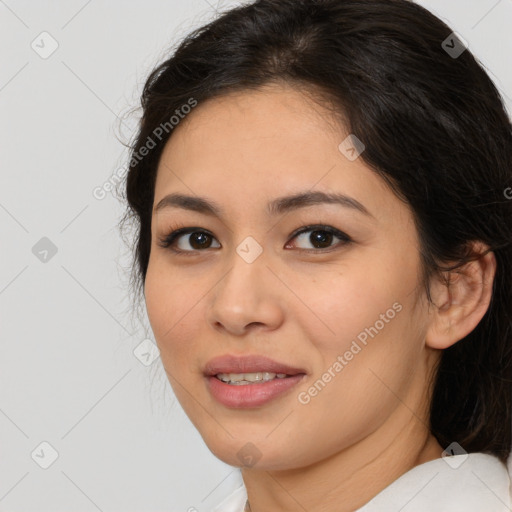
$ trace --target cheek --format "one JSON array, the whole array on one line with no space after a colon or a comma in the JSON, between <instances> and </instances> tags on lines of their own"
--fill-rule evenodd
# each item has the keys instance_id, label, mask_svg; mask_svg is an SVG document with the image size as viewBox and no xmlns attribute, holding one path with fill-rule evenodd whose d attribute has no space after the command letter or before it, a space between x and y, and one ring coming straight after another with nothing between
<instances>
[{"instance_id":1,"label":"cheek","mask_svg":"<svg viewBox=\"0 0 512 512\"><path fill-rule=\"evenodd\" d=\"M350 266L350 271L332 273L308 283L311 311L315 312L301 317L302 329L314 345L321 361L322 372L331 367L342 357L343 370L338 366L337 379L333 379L339 383L346 379L350 380L349 387L356 383L367 385L371 369L380 369L392 378L394 371L408 373L407 368L416 358L421 347L422 321L415 308L416 268L411 261L406 265L392 258L372 261L362 260ZM301 292L308 297L308 289Z\"/></svg>"},{"instance_id":2,"label":"cheek","mask_svg":"<svg viewBox=\"0 0 512 512\"><path fill-rule=\"evenodd\" d=\"M348 266L346 271L327 272L320 274L313 279L304 280L296 295L304 298L309 310L306 315L297 315L297 319L302 323L304 331L309 333L309 338L321 348L329 352L334 351L346 350L355 336L378 321L381 327L380 315L391 309L388 316L395 317L395 311L391 306L405 295L401 279L392 280L388 271L387 275L376 265L360 264Z\"/></svg>"},{"instance_id":3,"label":"cheek","mask_svg":"<svg viewBox=\"0 0 512 512\"><path fill-rule=\"evenodd\" d=\"M386 392L376 375L381 376L393 389L410 378L410 369L416 365L422 345L422 320L416 312L414 303L416 286L416 269L412 263L398 265L396 260L381 260L376 262L364 261L351 265L350 270L321 275L312 280L304 281L300 293L302 297L309 297L308 304L310 310L307 314L295 315L307 340L314 346L317 357L315 380L324 376L329 381L328 390L322 391L324 398L335 400L341 407L350 403L356 407L364 396L375 396L374 407L378 407ZM324 375L330 369L331 374Z\"/></svg>"},{"instance_id":4,"label":"cheek","mask_svg":"<svg viewBox=\"0 0 512 512\"><path fill-rule=\"evenodd\" d=\"M187 301L182 292L183 288L183 284L176 277L172 278L170 272L165 270L161 265L155 263L149 265L146 276L145 291L145 298L147 313L156 342L161 350L173 340L179 327L179 319L185 315L185 309L187 305Z\"/></svg>"},{"instance_id":5,"label":"cheek","mask_svg":"<svg viewBox=\"0 0 512 512\"><path fill-rule=\"evenodd\" d=\"M320 430L325 439L333 440L325 446L327 452L338 443L344 446L354 443L377 428L400 403L394 393L408 388L419 363L421 346L420 339L410 321L411 305L406 296L384 287L378 289L368 284L370 295L363 293L361 282L352 286L346 281L342 291L326 293L323 309L317 309L318 314L336 334L332 335L325 327L321 332L313 328L313 322L304 321L302 328L315 346L317 357L311 354L311 360L316 361L314 374L307 384L298 390L299 409L311 431ZM316 307L321 308L320 301Z\"/></svg>"},{"instance_id":6,"label":"cheek","mask_svg":"<svg viewBox=\"0 0 512 512\"><path fill-rule=\"evenodd\" d=\"M190 373L189 369L190 363L194 361L200 349L199 345L202 338L199 331L205 325L200 320L199 316L203 314L205 286L201 285L201 281L191 275L169 267L165 262L159 262L156 258L148 267L145 286L145 299L148 318L165 368L175 374L184 375ZM189 366L183 364L185 360Z\"/></svg>"},{"instance_id":7,"label":"cheek","mask_svg":"<svg viewBox=\"0 0 512 512\"><path fill-rule=\"evenodd\" d=\"M168 302L173 300L174 294L168 292L167 280L161 272L158 272L158 267L150 261L146 275L144 290L146 308L151 327L155 336L157 343L160 343L166 329L169 329L172 325L172 316L168 314L173 311L173 306Z\"/></svg>"}]
</instances>

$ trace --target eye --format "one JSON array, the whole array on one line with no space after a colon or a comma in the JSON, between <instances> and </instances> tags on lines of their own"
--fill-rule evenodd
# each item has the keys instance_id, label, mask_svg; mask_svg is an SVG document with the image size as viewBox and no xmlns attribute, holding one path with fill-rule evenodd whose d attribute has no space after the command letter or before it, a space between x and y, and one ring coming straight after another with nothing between
<instances>
[{"instance_id":1,"label":"eye","mask_svg":"<svg viewBox=\"0 0 512 512\"><path fill-rule=\"evenodd\" d=\"M212 234L198 227L176 229L159 241L160 246L171 250L176 253L191 255L204 249L219 248L220 244L212 247L212 241L216 239ZM334 238L341 241L336 245L345 245L353 241L349 236L337 229L326 225L311 225L302 228L292 234L291 239L297 238L308 241L314 246L313 249L307 248L300 248L307 252L330 252L323 249L336 248L332 244ZM290 243L287 243L285 248L290 248ZM308 238L304 235L311 233Z\"/></svg>"},{"instance_id":2,"label":"eye","mask_svg":"<svg viewBox=\"0 0 512 512\"><path fill-rule=\"evenodd\" d=\"M322 249L337 247L331 245L334 238L341 241L336 245L345 245L351 242L352 240L349 236L337 229L326 225L313 225L302 228L298 231L297 231L292 235L292 239L295 238L304 240L312 244L314 247L313 249L303 248L302 249L308 252L329 252ZM284 247L288 248L290 245L288 244ZM309 233L309 236L305 236Z\"/></svg>"},{"instance_id":3,"label":"eye","mask_svg":"<svg viewBox=\"0 0 512 512\"><path fill-rule=\"evenodd\" d=\"M168 248L177 253L192 253L202 249L206 249L211 247L211 242L214 237L209 232L205 231L198 227L193 227L189 228L183 228L173 231L169 234L159 241L159 245L164 248ZM188 242L186 242L180 247L176 248L176 244L179 246L180 239L186 235L191 235ZM193 249L191 250L186 248L187 243ZM220 247L220 243L219 245L216 247Z\"/></svg>"}]
</instances>

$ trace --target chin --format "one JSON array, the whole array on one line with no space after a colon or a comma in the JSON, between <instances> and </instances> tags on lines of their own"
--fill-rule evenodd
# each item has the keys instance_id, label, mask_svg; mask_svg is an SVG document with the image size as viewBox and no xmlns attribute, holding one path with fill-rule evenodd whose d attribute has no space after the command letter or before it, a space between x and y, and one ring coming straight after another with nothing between
<instances>
[{"instance_id":1,"label":"chin","mask_svg":"<svg viewBox=\"0 0 512 512\"><path fill-rule=\"evenodd\" d=\"M271 470L287 470L297 468L308 464L297 459L298 452L296 448L286 446L283 441L277 438L271 441L267 437L267 433L261 435L261 442L256 436L252 437L252 442L248 436L243 436L231 438L230 437L221 443L208 439L203 438L206 444L215 457L228 465L244 469Z\"/></svg>"}]
</instances>

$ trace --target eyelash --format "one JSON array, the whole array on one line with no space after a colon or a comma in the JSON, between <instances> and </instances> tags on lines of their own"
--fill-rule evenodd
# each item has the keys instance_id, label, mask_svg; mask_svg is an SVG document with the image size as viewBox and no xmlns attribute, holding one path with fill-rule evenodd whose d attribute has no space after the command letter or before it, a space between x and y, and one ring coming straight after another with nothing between
<instances>
[{"instance_id":1,"label":"eyelash","mask_svg":"<svg viewBox=\"0 0 512 512\"><path fill-rule=\"evenodd\" d=\"M303 227L291 234L291 240L304 233L312 231L324 231L333 235L341 240L338 244L324 249L298 249L307 253L326 253L342 246L347 245L353 241L348 235L337 229L330 226L320 224L316 224ZM198 227L184 227L175 229L158 241L158 246L168 249L176 253L190 256L199 252L204 252L204 250L192 249L194 250L183 250L173 247L180 236L195 233L203 233L216 238L208 231Z\"/></svg>"}]
</instances>

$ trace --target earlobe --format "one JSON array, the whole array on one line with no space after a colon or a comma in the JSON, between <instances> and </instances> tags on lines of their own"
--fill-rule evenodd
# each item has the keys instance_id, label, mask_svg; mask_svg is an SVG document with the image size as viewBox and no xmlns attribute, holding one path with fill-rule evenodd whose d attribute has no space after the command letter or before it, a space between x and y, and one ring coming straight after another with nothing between
<instances>
[{"instance_id":1,"label":"earlobe","mask_svg":"<svg viewBox=\"0 0 512 512\"><path fill-rule=\"evenodd\" d=\"M426 336L426 346L437 349L444 349L450 347L473 331L488 310L491 301L496 270L496 259L493 252L486 252L489 248L480 242L476 242L473 249L483 255L477 260L469 262L462 267L445 274L449 281L449 285L438 279L432 286L432 298L435 305L429 309L430 320Z\"/></svg>"}]
</instances>

